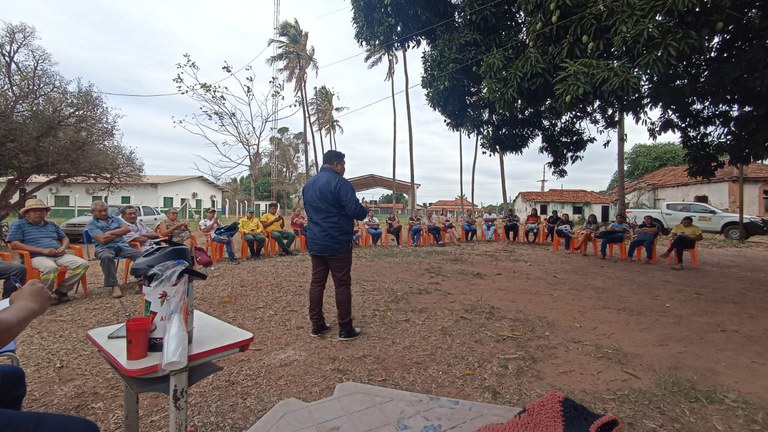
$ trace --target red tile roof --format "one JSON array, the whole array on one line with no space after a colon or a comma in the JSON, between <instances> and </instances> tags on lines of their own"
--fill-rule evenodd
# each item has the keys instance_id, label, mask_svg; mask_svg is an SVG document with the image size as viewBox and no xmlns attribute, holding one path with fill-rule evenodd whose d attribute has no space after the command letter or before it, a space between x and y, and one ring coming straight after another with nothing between
<instances>
[{"instance_id":1,"label":"red tile roof","mask_svg":"<svg viewBox=\"0 0 768 432\"><path fill-rule=\"evenodd\" d=\"M520 192L519 196L526 201L541 202L583 203L608 204L613 201L610 197L598 193L580 189L550 189L549 191L541 192Z\"/></svg>"},{"instance_id":2,"label":"red tile roof","mask_svg":"<svg viewBox=\"0 0 768 432\"><path fill-rule=\"evenodd\" d=\"M461 199L457 198L453 200L439 200L431 204L429 208L442 208L453 209L462 207ZM466 208L475 208L476 206L467 199L463 199L463 206Z\"/></svg>"},{"instance_id":3,"label":"red tile roof","mask_svg":"<svg viewBox=\"0 0 768 432\"><path fill-rule=\"evenodd\" d=\"M637 181L628 183L626 187L626 192L630 192L635 190L642 186L652 188L658 188L689 185L712 182L721 182L733 180L738 178L738 168L731 166L727 166L717 171L712 179L690 178L687 172L687 165L682 166L668 167L646 174ZM764 180L768 179L768 164L754 163L744 167L744 174L745 180Z\"/></svg>"}]
</instances>

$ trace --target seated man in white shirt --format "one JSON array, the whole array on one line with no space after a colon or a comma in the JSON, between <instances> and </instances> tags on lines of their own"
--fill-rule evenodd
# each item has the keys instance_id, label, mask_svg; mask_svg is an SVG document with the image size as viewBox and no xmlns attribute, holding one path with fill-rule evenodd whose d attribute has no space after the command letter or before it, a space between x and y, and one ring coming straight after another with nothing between
<instances>
[{"instance_id":1,"label":"seated man in white shirt","mask_svg":"<svg viewBox=\"0 0 768 432\"><path fill-rule=\"evenodd\" d=\"M138 242L144 251L147 246L149 241L160 238L160 235L150 229L148 226L138 219L137 208L133 206L129 205L121 208L121 217L131 231L123 236L126 242Z\"/></svg>"}]
</instances>

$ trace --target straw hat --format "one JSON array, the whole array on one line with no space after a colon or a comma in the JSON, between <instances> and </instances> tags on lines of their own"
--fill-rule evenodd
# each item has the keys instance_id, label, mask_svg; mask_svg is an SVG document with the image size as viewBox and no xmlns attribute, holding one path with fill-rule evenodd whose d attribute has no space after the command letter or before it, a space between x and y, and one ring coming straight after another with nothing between
<instances>
[{"instance_id":1,"label":"straw hat","mask_svg":"<svg viewBox=\"0 0 768 432\"><path fill-rule=\"evenodd\" d=\"M49 212L52 208L46 205L44 201L38 198L30 198L25 203L25 207L20 210L20 214L23 216L27 210L38 209L44 209Z\"/></svg>"}]
</instances>

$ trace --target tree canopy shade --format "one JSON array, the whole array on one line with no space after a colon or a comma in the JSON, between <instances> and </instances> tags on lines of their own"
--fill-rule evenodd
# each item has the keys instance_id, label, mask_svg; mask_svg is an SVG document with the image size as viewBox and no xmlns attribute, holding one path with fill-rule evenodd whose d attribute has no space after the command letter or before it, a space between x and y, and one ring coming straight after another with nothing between
<instances>
[{"instance_id":1,"label":"tree canopy shade","mask_svg":"<svg viewBox=\"0 0 768 432\"><path fill-rule=\"evenodd\" d=\"M7 176L0 194L0 220L4 219L13 211L24 206L21 200L11 201L32 175L50 176L47 181L26 192L32 194L54 183L64 183L76 177L99 181L110 187L136 180L143 176L143 164L134 151L121 145L117 117L90 83L66 80L54 68L55 64L49 53L40 45L34 28L24 23L9 24L0 27L0 155L0 174Z\"/></svg>"}]
</instances>

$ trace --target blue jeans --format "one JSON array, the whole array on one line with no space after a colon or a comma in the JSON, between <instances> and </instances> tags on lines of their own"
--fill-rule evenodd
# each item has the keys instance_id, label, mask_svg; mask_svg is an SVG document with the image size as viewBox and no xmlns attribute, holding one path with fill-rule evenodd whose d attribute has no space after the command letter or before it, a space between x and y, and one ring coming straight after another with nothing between
<instances>
[{"instance_id":1,"label":"blue jeans","mask_svg":"<svg viewBox=\"0 0 768 432\"><path fill-rule=\"evenodd\" d=\"M372 244L375 245L378 243L383 233L381 229L379 228L367 228L367 230L370 236L371 236Z\"/></svg>"},{"instance_id":2,"label":"blue jeans","mask_svg":"<svg viewBox=\"0 0 768 432\"><path fill-rule=\"evenodd\" d=\"M486 240L493 239L494 239L494 235L496 227L496 225L495 224L490 226L483 224L483 230Z\"/></svg>"},{"instance_id":3,"label":"blue jeans","mask_svg":"<svg viewBox=\"0 0 768 432\"><path fill-rule=\"evenodd\" d=\"M636 248L642 245L644 246L646 251L647 259L652 259L654 241L655 237L646 238L642 238L638 237L638 238L630 242L627 254L630 260L632 259L634 252Z\"/></svg>"},{"instance_id":4,"label":"blue jeans","mask_svg":"<svg viewBox=\"0 0 768 432\"><path fill-rule=\"evenodd\" d=\"M25 374L21 368L11 365L0 365L0 428L6 432L23 432L27 431L44 432L99 432L99 428L93 423L87 420L71 416L45 413L29 412L20 411L23 400L26 395L26 389Z\"/></svg>"},{"instance_id":5,"label":"blue jeans","mask_svg":"<svg viewBox=\"0 0 768 432\"><path fill-rule=\"evenodd\" d=\"M411 235L411 240L413 245L417 247L419 240L422 233L423 229L421 225L415 225L411 227L410 227L409 231Z\"/></svg>"},{"instance_id":6,"label":"blue jeans","mask_svg":"<svg viewBox=\"0 0 768 432\"><path fill-rule=\"evenodd\" d=\"M566 232L558 228L555 232L558 237L566 239L565 240L565 248L566 250L570 250L570 244L572 239L572 235L570 232Z\"/></svg>"},{"instance_id":7,"label":"blue jeans","mask_svg":"<svg viewBox=\"0 0 768 432\"><path fill-rule=\"evenodd\" d=\"M462 224L462 225L464 232L464 236L466 241L474 240L477 234L477 230L476 226L467 224Z\"/></svg>"},{"instance_id":8,"label":"blue jeans","mask_svg":"<svg viewBox=\"0 0 768 432\"><path fill-rule=\"evenodd\" d=\"M225 236L213 235L212 240L217 243L224 244L226 251L228 255L229 259L233 260L235 257L232 246L232 238Z\"/></svg>"},{"instance_id":9,"label":"blue jeans","mask_svg":"<svg viewBox=\"0 0 768 432\"><path fill-rule=\"evenodd\" d=\"M441 239L442 235L442 231L440 227L437 226L427 227L428 232L432 235L434 239L436 244L440 244Z\"/></svg>"},{"instance_id":10,"label":"blue jeans","mask_svg":"<svg viewBox=\"0 0 768 432\"><path fill-rule=\"evenodd\" d=\"M602 256L606 256L606 250L609 243L620 243L624 242L625 234L621 232L616 232L612 233L606 233L602 238L600 251Z\"/></svg>"},{"instance_id":11,"label":"blue jeans","mask_svg":"<svg viewBox=\"0 0 768 432\"><path fill-rule=\"evenodd\" d=\"M26 266L16 263L0 261L0 279L4 279L2 298L4 299L10 297L11 294L17 290L17 288L15 284L11 282L10 277L14 276L23 284L26 278Z\"/></svg>"}]
</instances>

